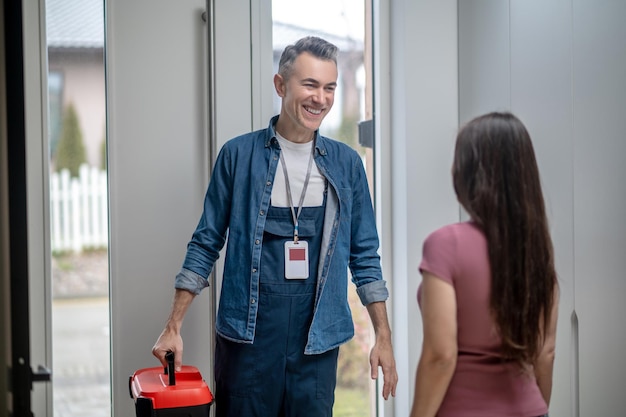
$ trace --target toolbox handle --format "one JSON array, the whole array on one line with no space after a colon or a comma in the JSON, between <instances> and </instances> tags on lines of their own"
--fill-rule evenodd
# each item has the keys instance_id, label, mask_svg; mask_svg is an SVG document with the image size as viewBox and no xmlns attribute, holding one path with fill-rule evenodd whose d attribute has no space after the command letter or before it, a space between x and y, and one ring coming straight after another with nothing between
<instances>
[{"instance_id":1,"label":"toolbox handle","mask_svg":"<svg viewBox=\"0 0 626 417\"><path fill-rule=\"evenodd\" d=\"M165 375L169 375L169 385L172 386L176 385L175 374L174 356L174 352L170 351L168 351L165 356L166 362L167 360L167 365L164 369L164 373Z\"/></svg>"}]
</instances>

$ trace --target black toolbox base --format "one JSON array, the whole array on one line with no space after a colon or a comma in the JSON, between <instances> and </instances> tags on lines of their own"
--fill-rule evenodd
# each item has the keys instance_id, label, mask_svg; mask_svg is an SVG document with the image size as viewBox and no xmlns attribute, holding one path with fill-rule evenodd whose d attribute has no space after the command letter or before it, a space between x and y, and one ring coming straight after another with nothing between
<instances>
[{"instance_id":1,"label":"black toolbox base","mask_svg":"<svg viewBox=\"0 0 626 417\"><path fill-rule=\"evenodd\" d=\"M152 407L152 401L147 398L138 398L135 404L136 413L136 417L208 417L209 415L211 404L206 404L194 406L172 408L154 409Z\"/></svg>"}]
</instances>

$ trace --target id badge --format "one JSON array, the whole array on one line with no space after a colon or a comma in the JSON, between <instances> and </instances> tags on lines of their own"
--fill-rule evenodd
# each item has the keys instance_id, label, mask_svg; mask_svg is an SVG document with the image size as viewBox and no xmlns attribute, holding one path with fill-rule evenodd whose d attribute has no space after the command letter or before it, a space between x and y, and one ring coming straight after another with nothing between
<instances>
[{"instance_id":1,"label":"id badge","mask_svg":"<svg viewBox=\"0 0 626 417\"><path fill-rule=\"evenodd\" d=\"M285 250L285 278L290 279L307 279L309 275L309 265L308 242L300 240L296 243L290 240L285 242L284 246Z\"/></svg>"}]
</instances>

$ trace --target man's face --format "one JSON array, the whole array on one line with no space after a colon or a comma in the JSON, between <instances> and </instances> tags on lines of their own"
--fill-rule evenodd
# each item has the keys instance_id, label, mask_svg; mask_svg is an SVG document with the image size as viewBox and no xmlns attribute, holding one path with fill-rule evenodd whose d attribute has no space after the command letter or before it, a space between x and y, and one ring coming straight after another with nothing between
<instances>
[{"instance_id":1,"label":"man's face","mask_svg":"<svg viewBox=\"0 0 626 417\"><path fill-rule=\"evenodd\" d=\"M277 74L274 79L275 87L278 94L282 99L281 112L277 128L282 135L291 141L306 141L312 139L312 133L319 128L323 119L332 108L338 75L336 64L332 61L322 60L308 53L303 53L295 59L292 73L287 80Z\"/></svg>"}]
</instances>

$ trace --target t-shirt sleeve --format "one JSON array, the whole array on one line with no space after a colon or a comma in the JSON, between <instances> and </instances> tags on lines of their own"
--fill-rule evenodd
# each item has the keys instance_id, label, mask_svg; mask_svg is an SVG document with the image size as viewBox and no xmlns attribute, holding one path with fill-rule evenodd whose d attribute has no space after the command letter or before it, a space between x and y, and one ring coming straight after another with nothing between
<instances>
[{"instance_id":1,"label":"t-shirt sleeve","mask_svg":"<svg viewBox=\"0 0 626 417\"><path fill-rule=\"evenodd\" d=\"M419 272L428 272L453 285L455 261L457 256L456 251L456 240L453 229L449 227L444 227L430 234L423 243L422 258L419 268Z\"/></svg>"}]
</instances>

